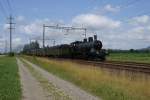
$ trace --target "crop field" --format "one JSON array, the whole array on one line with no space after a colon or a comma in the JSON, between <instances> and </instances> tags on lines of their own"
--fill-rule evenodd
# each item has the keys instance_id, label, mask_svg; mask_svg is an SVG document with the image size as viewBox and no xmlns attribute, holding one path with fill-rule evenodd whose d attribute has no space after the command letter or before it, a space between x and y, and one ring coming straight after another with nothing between
<instances>
[{"instance_id":1,"label":"crop field","mask_svg":"<svg viewBox=\"0 0 150 100\"><path fill-rule=\"evenodd\" d=\"M105 100L149 100L150 96L150 77L139 74L135 75L138 77L134 77L136 76L131 74L128 75L123 73L109 72L100 68L94 67L90 65L86 65L74 63L70 61L65 61L51 60L44 58L40 58L25 56L24 58L28 59L28 60L33 62L33 63L37 64L44 69L45 69L51 73L58 76L63 79L71 82L83 89Z\"/></svg>"},{"instance_id":2,"label":"crop field","mask_svg":"<svg viewBox=\"0 0 150 100\"><path fill-rule=\"evenodd\" d=\"M16 59L13 57L0 57L0 100L20 100L21 98L21 87L19 79L18 71L17 62L16 64Z\"/></svg>"},{"instance_id":3,"label":"crop field","mask_svg":"<svg viewBox=\"0 0 150 100\"><path fill-rule=\"evenodd\" d=\"M121 61L134 62L146 63L150 63L150 53L110 53L109 57L108 55L108 60L115 61Z\"/></svg>"}]
</instances>

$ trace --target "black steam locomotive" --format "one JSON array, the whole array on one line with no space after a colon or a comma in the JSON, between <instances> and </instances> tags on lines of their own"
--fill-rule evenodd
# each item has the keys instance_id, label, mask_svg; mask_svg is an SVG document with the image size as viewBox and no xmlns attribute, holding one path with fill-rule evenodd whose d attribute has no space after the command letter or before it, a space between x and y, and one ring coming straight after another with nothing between
<instances>
[{"instance_id":1,"label":"black steam locomotive","mask_svg":"<svg viewBox=\"0 0 150 100\"><path fill-rule=\"evenodd\" d=\"M82 41L76 41L69 44L64 44L50 47L40 48L39 49L39 44L37 43L32 44L34 43L32 43L28 45L25 45L24 49L23 50L24 53L26 54L40 56L45 56L52 57L65 58L80 59L95 60L99 60L104 61L106 56L107 55L105 50L103 49L102 48L102 42L98 40L97 39L97 35L94 35L94 40L93 37L89 37L87 41L87 39L85 39Z\"/></svg>"}]
</instances>

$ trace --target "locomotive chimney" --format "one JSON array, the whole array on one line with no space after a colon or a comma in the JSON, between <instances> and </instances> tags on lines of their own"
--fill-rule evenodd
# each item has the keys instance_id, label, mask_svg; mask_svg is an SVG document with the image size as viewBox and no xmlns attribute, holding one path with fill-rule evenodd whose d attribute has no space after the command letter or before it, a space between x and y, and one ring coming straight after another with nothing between
<instances>
[{"instance_id":1,"label":"locomotive chimney","mask_svg":"<svg viewBox=\"0 0 150 100\"><path fill-rule=\"evenodd\" d=\"M84 38L83 42L86 43L87 42L87 38Z\"/></svg>"},{"instance_id":2,"label":"locomotive chimney","mask_svg":"<svg viewBox=\"0 0 150 100\"><path fill-rule=\"evenodd\" d=\"M89 42L93 42L93 37L90 37L88 38Z\"/></svg>"},{"instance_id":3,"label":"locomotive chimney","mask_svg":"<svg viewBox=\"0 0 150 100\"><path fill-rule=\"evenodd\" d=\"M97 39L97 35L94 35L94 41L98 40Z\"/></svg>"}]
</instances>

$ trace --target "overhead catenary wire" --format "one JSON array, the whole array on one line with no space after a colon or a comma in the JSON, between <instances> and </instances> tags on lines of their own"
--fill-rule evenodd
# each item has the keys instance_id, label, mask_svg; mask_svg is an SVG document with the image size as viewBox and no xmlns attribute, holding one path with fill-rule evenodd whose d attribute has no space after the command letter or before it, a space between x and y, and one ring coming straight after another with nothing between
<instances>
[{"instance_id":1,"label":"overhead catenary wire","mask_svg":"<svg viewBox=\"0 0 150 100\"><path fill-rule=\"evenodd\" d=\"M59 29L66 30L66 31L73 30L82 30L86 33L82 34L85 36L85 39L87 34L87 29L82 27L76 27L68 26L70 27L64 26L59 26L58 24L56 25L49 25L51 26L43 24L43 49L45 46L45 28Z\"/></svg>"}]
</instances>

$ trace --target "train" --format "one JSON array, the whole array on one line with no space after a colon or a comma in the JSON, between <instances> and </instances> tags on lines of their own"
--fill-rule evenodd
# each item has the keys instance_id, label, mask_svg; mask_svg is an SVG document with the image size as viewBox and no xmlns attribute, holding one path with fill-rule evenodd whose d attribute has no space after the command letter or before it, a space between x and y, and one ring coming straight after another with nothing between
<instances>
[{"instance_id":1,"label":"train","mask_svg":"<svg viewBox=\"0 0 150 100\"><path fill-rule=\"evenodd\" d=\"M42 48L40 48L38 43L37 42L35 43L31 43L24 46L23 51L24 54L39 56L43 56L59 58L65 58L78 59L95 60L105 61L107 53L105 49L102 49L103 46L101 41L99 40L97 40L97 35L94 35L94 37L88 37L88 39L86 38L82 40L84 41L76 41L69 44L63 44L49 47L49 46Z\"/></svg>"}]
</instances>

